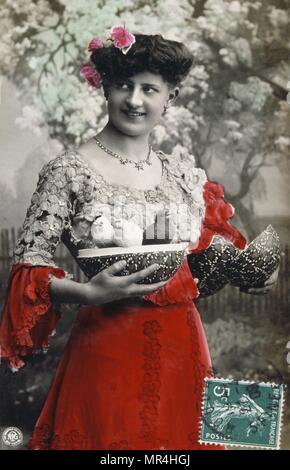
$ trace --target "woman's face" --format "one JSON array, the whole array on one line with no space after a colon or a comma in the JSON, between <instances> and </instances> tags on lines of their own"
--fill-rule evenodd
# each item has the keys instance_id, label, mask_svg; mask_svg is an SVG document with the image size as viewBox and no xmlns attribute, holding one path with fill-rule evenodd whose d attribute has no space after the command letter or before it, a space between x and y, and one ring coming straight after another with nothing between
<instances>
[{"instance_id":1,"label":"woman's face","mask_svg":"<svg viewBox=\"0 0 290 470\"><path fill-rule=\"evenodd\" d=\"M158 123L162 115L165 106L171 105L178 95L179 90L178 87L170 88L161 75L148 72L141 72L127 79L118 81L109 87L107 96L109 120L118 130L128 135L138 135L149 134L154 126Z\"/></svg>"}]
</instances>

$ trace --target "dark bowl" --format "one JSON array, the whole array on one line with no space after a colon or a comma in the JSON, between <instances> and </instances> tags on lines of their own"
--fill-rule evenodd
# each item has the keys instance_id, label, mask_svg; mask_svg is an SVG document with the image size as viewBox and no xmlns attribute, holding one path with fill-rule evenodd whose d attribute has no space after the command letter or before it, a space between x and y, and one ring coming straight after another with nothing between
<instances>
[{"instance_id":1,"label":"dark bowl","mask_svg":"<svg viewBox=\"0 0 290 470\"><path fill-rule=\"evenodd\" d=\"M205 297L213 294L225 286L229 281L229 273L230 267L241 251L230 242L223 237L215 235L209 247L202 252L189 254L187 258L190 269L194 278L199 278L198 287L201 297Z\"/></svg>"},{"instance_id":2,"label":"dark bowl","mask_svg":"<svg viewBox=\"0 0 290 470\"><path fill-rule=\"evenodd\" d=\"M167 280L174 275L180 266L185 255L185 251L188 244L183 243L169 244L159 245L144 245L132 247L95 248L91 249L82 249L78 251L77 261L80 267L87 277L91 278L103 270L118 261L124 260L128 263L125 268L116 275L123 276L131 274L146 268L155 263L157 263L161 266L149 276L138 282L141 284L150 284Z\"/></svg>"},{"instance_id":3,"label":"dark bowl","mask_svg":"<svg viewBox=\"0 0 290 470\"><path fill-rule=\"evenodd\" d=\"M229 282L233 285L242 288L247 289L251 287L262 287L264 283L279 266L281 253L280 252L280 246L279 237L277 233L270 224L266 229L249 244L246 249L242 251L239 255L233 262L229 270Z\"/></svg>"}]
</instances>

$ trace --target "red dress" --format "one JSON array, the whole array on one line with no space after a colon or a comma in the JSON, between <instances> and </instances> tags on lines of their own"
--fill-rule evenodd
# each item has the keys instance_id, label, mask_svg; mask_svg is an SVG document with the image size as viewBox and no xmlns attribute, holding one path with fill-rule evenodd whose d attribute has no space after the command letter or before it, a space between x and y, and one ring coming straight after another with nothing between
<instances>
[{"instance_id":1,"label":"red dress","mask_svg":"<svg viewBox=\"0 0 290 470\"><path fill-rule=\"evenodd\" d=\"M158 449L223 449L223 445L199 445L199 426L204 378L212 375L210 357L204 332L198 312L193 302L198 295L198 290L185 258L183 263L175 275L161 290L142 299L126 300L94 307L86 305L80 309L71 334L53 380L44 406L29 443L29 449L100 449L104 450L135 449L151 450ZM55 328L59 315L49 296L49 276L64 277L66 272L57 267L27 263L15 263L11 273L8 294L1 321L0 334L2 356L12 368L22 367L25 355L48 345L48 337ZM246 241L227 221L233 215L232 208L224 201L222 187L216 183L208 183L204 185L205 210L197 250L202 250L208 246L215 233L221 233L241 248Z\"/></svg>"}]
</instances>

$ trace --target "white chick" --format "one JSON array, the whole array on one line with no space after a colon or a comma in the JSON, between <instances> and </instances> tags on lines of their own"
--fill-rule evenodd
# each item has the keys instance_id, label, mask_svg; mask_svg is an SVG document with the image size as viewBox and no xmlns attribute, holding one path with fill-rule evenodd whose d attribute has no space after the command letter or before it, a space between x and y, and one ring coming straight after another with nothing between
<instances>
[{"instance_id":1,"label":"white chick","mask_svg":"<svg viewBox=\"0 0 290 470\"><path fill-rule=\"evenodd\" d=\"M114 229L109 220L104 216L99 216L93 223L91 227L91 234L93 239L96 243L98 247L112 246L113 245L114 235Z\"/></svg>"},{"instance_id":2,"label":"white chick","mask_svg":"<svg viewBox=\"0 0 290 470\"><path fill-rule=\"evenodd\" d=\"M115 230L114 241L117 246L127 247L129 246L142 245L143 239L143 230L136 224L127 220L123 219L116 219L114 225Z\"/></svg>"}]
</instances>

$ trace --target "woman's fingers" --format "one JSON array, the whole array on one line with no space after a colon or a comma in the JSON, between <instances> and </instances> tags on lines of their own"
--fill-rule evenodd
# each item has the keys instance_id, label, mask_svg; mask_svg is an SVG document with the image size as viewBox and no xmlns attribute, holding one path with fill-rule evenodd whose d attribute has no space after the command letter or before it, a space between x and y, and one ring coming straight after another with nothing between
<instances>
[{"instance_id":1,"label":"woman's fingers","mask_svg":"<svg viewBox=\"0 0 290 470\"><path fill-rule=\"evenodd\" d=\"M133 283L136 283L151 274L159 268L159 265L155 263L147 268L145 268L135 273L126 276L126 279Z\"/></svg>"},{"instance_id":2,"label":"woman's fingers","mask_svg":"<svg viewBox=\"0 0 290 470\"><path fill-rule=\"evenodd\" d=\"M134 287L134 294L137 295L145 295L156 291L163 287L167 282L168 281L163 281L161 282L152 284L136 285L136 290Z\"/></svg>"},{"instance_id":3,"label":"woman's fingers","mask_svg":"<svg viewBox=\"0 0 290 470\"><path fill-rule=\"evenodd\" d=\"M277 277L273 278L274 277L270 277L269 279L265 281L264 286L272 286L276 283L277 279Z\"/></svg>"},{"instance_id":4,"label":"woman's fingers","mask_svg":"<svg viewBox=\"0 0 290 470\"><path fill-rule=\"evenodd\" d=\"M265 280L264 286L267 287L271 288L272 287L275 285L276 281L268 280L266 282Z\"/></svg>"},{"instance_id":5,"label":"woman's fingers","mask_svg":"<svg viewBox=\"0 0 290 470\"><path fill-rule=\"evenodd\" d=\"M260 287L262 288L249 288L248 290L244 291L244 292L255 295L263 295L269 292L271 290L264 287Z\"/></svg>"},{"instance_id":6,"label":"woman's fingers","mask_svg":"<svg viewBox=\"0 0 290 470\"><path fill-rule=\"evenodd\" d=\"M131 283L135 283L141 280L147 276L151 274L159 268L159 265L156 263L135 273L124 276L124 280L125 279ZM126 261L122 260L115 263L110 266L111 267L106 268L105 272L110 275L114 275L120 272L121 271L126 267Z\"/></svg>"},{"instance_id":7,"label":"woman's fingers","mask_svg":"<svg viewBox=\"0 0 290 470\"><path fill-rule=\"evenodd\" d=\"M277 279L278 279L279 267L279 265L277 269L276 267L276 269L269 278L265 281L264 285L267 286L271 286L276 283Z\"/></svg>"},{"instance_id":8,"label":"woman's fingers","mask_svg":"<svg viewBox=\"0 0 290 470\"><path fill-rule=\"evenodd\" d=\"M126 261L122 260L113 264L105 270L107 274L113 275L116 274L124 269L126 265Z\"/></svg>"},{"instance_id":9,"label":"woman's fingers","mask_svg":"<svg viewBox=\"0 0 290 470\"><path fill-rule=\"evenodd\" d=\"M127 295L132 296L140 296L148 294L153 292L161 288L166 284L167 280L151 284L139 284L137 283L151 274L159 268L159 265L156 263L150 266L135 273L120 277L121 276L113 276L119 273L126 265L126 261L118 261L105 270L103 272L114 278L114 282L118 282L122 281L119 287L124 286L121 288L126 288Z\"/></svg>"},{"instance_id":10,"label":"woman's fingers","mask_svg":"<svg viewBox=\"0 0 290 470\"><path fill-rule=\"evenodd\" d=\"M257 295L262 295L266 294L273 288L276 283L278 278L279 268L279 266L272 274L264 283L261 287L254 287L247 289L245 289L241 288L240 290L247 293Z\"/></svg>"}]
</instances>

